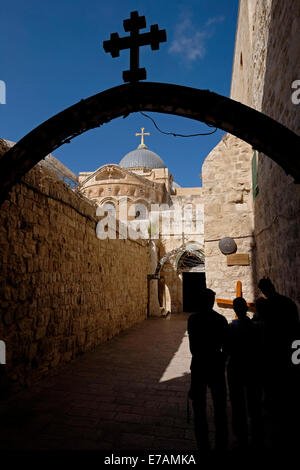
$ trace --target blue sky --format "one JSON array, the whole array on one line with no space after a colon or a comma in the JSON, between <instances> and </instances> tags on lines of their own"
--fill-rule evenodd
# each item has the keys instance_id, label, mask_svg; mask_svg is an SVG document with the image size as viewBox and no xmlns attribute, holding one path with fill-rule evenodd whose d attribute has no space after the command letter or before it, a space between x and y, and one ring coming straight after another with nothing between
<instances>
[{"instance_id":1,"label":"blue sky","mask_svg":"<svg viewBox=\"0 0 300 470\"><path fill-rule=\"evenodd\" d=\"M172 83L213 91L229 97L238 4L238 0L143 0L112 0L108 2L101 0L2 0L0 10L1 23L0 40L0 79L6 82L6 104L0 104L0 137L16 142L32 129L58 112L82 99L109 88L122 84L122 71L129 69L129 51L121 51L120 57L114 59L102 49L102 41L110 38L110 33L118 32L121 37L126 34L123 29L123 21L135 10L146 16L147 28L140 32L147 32L151 24L158 23L159 27L167 30L167 42L160 44L160 51L152 51L149 45L140 49L140 66L146 68L148 81ZM224 132L219 131L211 136L190 138L183 138L161 135L149 120L136 112L125 119L119 118L98 129L87 132L55 151L54 155L74 172L91 171L106 163L118 163L125 154L138 146L140 140L134 135L143 127L152 134L144 139L149 148L160 155L181 186L199 186L202 163L209 152L219 141ZM204 124L175 116L152 113L151 115L162 130L189 134L211 130Z\"/></svg>"}]
</instances>

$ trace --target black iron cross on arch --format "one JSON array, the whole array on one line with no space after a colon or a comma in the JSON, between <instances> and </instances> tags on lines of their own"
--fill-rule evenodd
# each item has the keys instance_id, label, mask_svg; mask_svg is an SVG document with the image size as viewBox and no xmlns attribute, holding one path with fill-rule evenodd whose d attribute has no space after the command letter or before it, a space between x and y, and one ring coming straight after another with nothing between
<instances>
[{"instance_id":1,"label":"black iron cross on arch","mask_svg":"<svg viewBox=\"0 0 300 470\"><path fill-rule=\"evenodd\" d=\"M146 68L139 68L139 47L147 45L150 45L152 50L159 50L159 44L166 41L166 30L159 30L158 24L151 25L149 33L139 33L139 30L146 27L146 21L145 16L139 16L137 11L130 12L130 18L123 21L123 24L125 32L130 32L130 36L120 38L118 33L112 33L109 40L103 42L103 47L105 51L111 53L111 57L118 57L122 49L130 49L130 70L123 71L123 78L124 82L135 82L146 79Z\"/></svg>"}]
</instances>

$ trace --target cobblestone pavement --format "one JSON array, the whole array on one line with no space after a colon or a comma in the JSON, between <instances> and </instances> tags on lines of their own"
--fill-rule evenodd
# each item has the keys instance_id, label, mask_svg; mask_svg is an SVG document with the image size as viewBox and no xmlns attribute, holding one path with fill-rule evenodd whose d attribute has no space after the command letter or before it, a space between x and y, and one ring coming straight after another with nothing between
<instances>
[{"instance_id":1,"label":"cobblestone pavement","mask_svg":"<svg viewBox=\"0 0 300 470\"><path fill-rule=\"evenodd\" d=\"M137 449L142 450L196 450L193 432L193 419L187 424L187 394L190 378L189 373L190 355L186 330L187 316L183 314L173 315L167 319L149 319L135 326L64 367L55 375L45 378L27 390L22 391L5 402L0 403L1 421L0 448L12 450L16 449L37 450L49 449L112 450ZM210 433L213 436L211 399L208 405Z\"/></svg>"}]
</instances>

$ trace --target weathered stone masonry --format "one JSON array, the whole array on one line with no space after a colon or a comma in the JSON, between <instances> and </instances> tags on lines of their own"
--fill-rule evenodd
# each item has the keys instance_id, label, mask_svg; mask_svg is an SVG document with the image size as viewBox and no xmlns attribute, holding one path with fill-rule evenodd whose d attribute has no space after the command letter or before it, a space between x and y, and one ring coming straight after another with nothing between
<instances>
[{"instance_id":1,"label":"weathered stone masonry","mask_svg":"<svg viewBox=\"0 0 300 470\"><path fill-rule=\"evenodd\" d=\"M146 318L147 298L147 274L151 273L149 248L146 242L126 240L100 240L96 238L95 228L97 223L95 206L77 193L38 163L13 189L9 199L2 205L0 213L0 309L1 315L0 338L6 342L7 352L7 365L1 368L8 377L8 382L25 385L40 377L50 369L74 358L79 354L89 350L123 330Z\"/></svg>"},{"instance_id":2,"label":"weathered stone masonry","mask_svg":"<svg viewBox=\"0 0 300 470\"><path fill-rule=\"evenodd\" d=\"M293 103L291 97L293 90L291 86L294 80L300 79L300 51L299 47L300 27L300 3L293 0L267 0L262 2L255 0L249 2L241 0L236 40L231 92L231 98L250 106L278 121L300 136L300 104ZM299 280L300 266L299 245L300 223L300 185L294 183L293 179L285 174L281 167L261 152L258 156L257 171L258 193L254 203L254 228L256 244L256 277L270 276L279 292L289 296L297 302L300 313L300 297ZM290 157L287 151L286 158Z\"/></svg>"},{"instance_id":3,"label":"weathered stone masonry","mask_svg":"<svg viewBox=\"0 0 300 470\"><path fill-rule=\"evenodd\" d=\"M243 296L249 302L254 302L254 284L253 273L255 269L255 264L253 222L253 211L251 171L251 160L253 153L252 146L230 134L226 134L218 145L210 152L205 161L202 168L203 191L205 203L204 207L205 259L206 278L207 286L213 289L216 293L217 298L234 299L236 295L236 284L239 279L243 286ZM237 245L237 253L249 254L249 266L228 266L226 256L222 254L219 248L219 240L227 236L234 238ZM215 308L230 320L234 318L233 309L219 305Z\"/></svg>"}]
</instances>

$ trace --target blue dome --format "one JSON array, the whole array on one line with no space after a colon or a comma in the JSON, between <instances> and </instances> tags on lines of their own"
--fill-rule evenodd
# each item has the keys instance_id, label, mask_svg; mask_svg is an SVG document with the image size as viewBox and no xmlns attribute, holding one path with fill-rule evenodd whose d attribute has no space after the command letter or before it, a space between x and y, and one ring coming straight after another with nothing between
<instances>
[{"instance_id":1,"label":"blue dome","mask_svg":"<svg viewBox=\"0 0 300 470\"><path fill-rule=\"evenodd\" d=\"M119 164L122 168L144 168L153 169L162 168L166 168L166 166L162 159L155 153L146 148L138 148L130 152L123 157Z\"/></svg>"}]
</instances>

